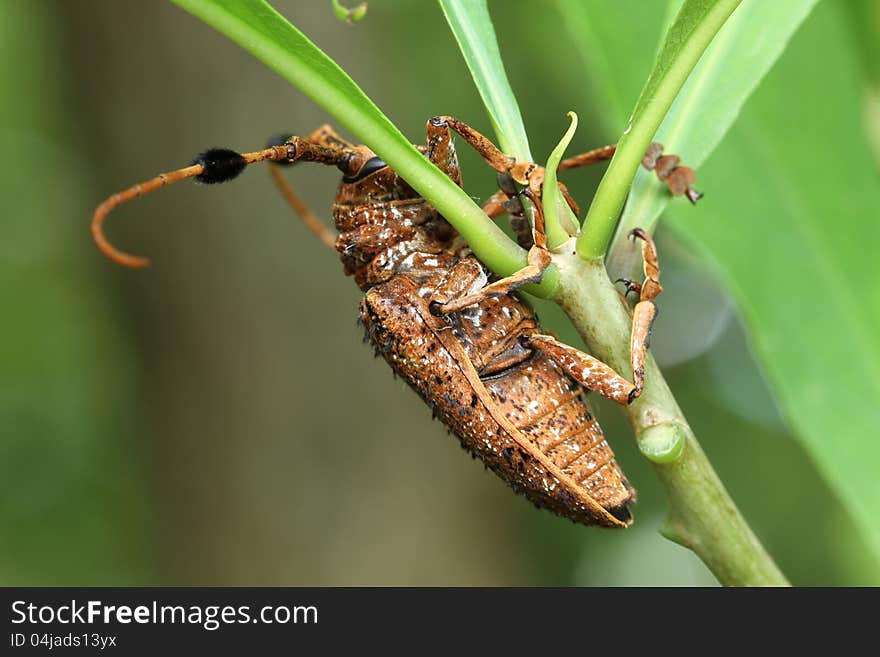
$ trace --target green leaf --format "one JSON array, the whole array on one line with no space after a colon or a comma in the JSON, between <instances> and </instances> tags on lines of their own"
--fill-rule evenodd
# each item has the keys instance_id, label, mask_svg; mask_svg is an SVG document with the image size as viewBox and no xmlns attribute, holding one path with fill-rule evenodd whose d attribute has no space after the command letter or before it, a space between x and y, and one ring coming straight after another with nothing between
<instances>
[{"instance_id":1,"label":"green leaf","mask_svg":"<svg viewBox=\"0 0 880 657\"><path fill-rule=\"evenodd\" d=\"M626 128L629 115L656 58L663 26L671 23L666 20L664 2L637 0L555 0L555 4L568 30L573 56L580 58L589 74L583 81L587 88L587 98L597 100L602 104L600 118L609 134L618 135Z\"/></svg>"},{"instance_id":2,"label":"green leaf","mask_svg":"<svg viewBox=\"0 0 880 657\"><path fill-rule=\"evenodd\" d=\"M665 146L665 152L680 156L684 164L697 169L716 147L735 120L743 105L782 53L791 37L816 4L817 0L744 0L707 49L666 116L654 139ZM614 240L608 267L612 278L619 276L628 277L639 269L641 252L626 237L635 226L652 232L660 214L672 197L667 188L653 173L641 168L637 174Z\"/></svg>"},{"instance_id":3,"label":"green leaf","mask_svg":"<svg viewBox=\"0 0 880 657\"><path fill-rule=\"evenodd\" d=\"M586 217L577 248L579 254L586 259L601 257L606 251L625 200L644 153L674 100L709 43L738 5L741 0L685 0L667 34L654 68L645 85L633 112L629 125L619 140L616 153L600 184Z\"/></svg>"},{"instance_id":4,"label":"green leaf","mask_svg":"<svg viewBox=\"0 0 880 657\"><path fill-rule=\"evenodd\" d=\"M861 53L860 59L869 87L865 95L864 108L864 116L875 159L880 165L880 4L873 0L850 0L845 4Z\"/></svg>"},{"instance_id":5,"label":"green leaf","mask_svg":"<svg viewBox=\"0 0 880 657\"><path fill-rule=\"evenodd\" d=\"M546 233L548 246L551 250L567 241L570 237L577 234L578 225L569 218L574 216L557 185L557 169L567 148L570 143L577 128L578 121L575 112L569 112L570 126L558 144L551 153L546 164L544 184L542 194Z\"/></svg>"},{"instance_id":6,"label":"green leaf","mask_svg":"<svg viewBox=\"0 0 880 657\"><path fill-rule=\"evenodd\" d=\"M848 0L845 4L861 53L860 59L866 75L873 85L880 85L880 4L873 0Z\"/></svg>"},{"instance_id":7,"label":"green leaf","mask_svg":"<svg viewBox=\"0 0 880 657\"><path fill-rule=\"evenodd\" d=\"M699 171L700 183L707 195L696 212L684 202L667 206L671 226L712 263L735 296L748 324L751 342L787 420L818 468L880 554L880 409L876 400L880 399L880 295L872 288L878 272L872 246L880 242L880 224L876 216L880 201L880 179L862 131L859 59L839 3L819 3L746 105L722 143ZM622 43L617 32L595 32L592 44L611 60L627 57L630 44ZM592 72L603 76L596 89L613 88L624 99L638 83L623 66L620 73L606 78L601 67ZM772 491L767 490L767 504L772 504Z\"/></svg>"},{"instance_id":8,"label":"green leaf","mask_svg":"<svg viewBox=\"0 0 880 657\"><path fill-rule=\"evenodd\" d=\"M502 151L522 161L533 161L521 115L502 62L495 33L485 0L438 0L458 44L488 113Z\"/></svg>"},{"instance_id":9,"label":"green leaf","mask_svg":"<svg viewBox=\"0 0 880 657\"><path fill-rule=\"evenodd\" d=\"M704 180L711 185L712 198L703 221L677 207L671 212L677 229L688 236L715 262L732 288L751 330L752 342L774 386L787 419L821 471L880 551L880 404L880 342L876 336L880 320L880 298L873 286L877 278L877 261L871 250L880 240L877 210L880 205L880 180L861 127L861 98L856 57L837 4L822 3L746 108L733 133L704 169ZM833 71L832 75L814 75L819 71Z\"/></svg>"},{"instance_id":10,"label":"green leaf","mask_svg":"<svg viewBox=\"0 0 880 657\"><path fill-rule=\"evenodd\" d=\"M180 6L230 38L291 82L324 109L356 137L371 148L450 221L482 261L499 275L507 275L526 265L526 253L497 227L462 189L418 152L396 127L337 64L264 0L173 0ZM529 290L546 295L555 287L556 271L548 269L540 286L534 286Z\"/></svg>"}]
</instances>

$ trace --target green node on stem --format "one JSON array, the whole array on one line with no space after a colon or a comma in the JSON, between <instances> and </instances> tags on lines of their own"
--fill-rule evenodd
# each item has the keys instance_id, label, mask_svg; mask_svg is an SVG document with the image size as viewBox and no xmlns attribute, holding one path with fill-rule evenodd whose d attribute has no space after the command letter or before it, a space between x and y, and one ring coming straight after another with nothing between
<instances>
[{"instance_id":1,"label":"green node on stem","mask_svg":"<svg viewBox=\"0 0 880 657\"><path fill-rule=\"evenodd\" d=\"M677 423L664 423L646 427L638 437L638 446L641 453L652 462L659 464L667 464L672 463L680 457L685 446L686 436L681 426Z\"/></svg>"}]
</instances>

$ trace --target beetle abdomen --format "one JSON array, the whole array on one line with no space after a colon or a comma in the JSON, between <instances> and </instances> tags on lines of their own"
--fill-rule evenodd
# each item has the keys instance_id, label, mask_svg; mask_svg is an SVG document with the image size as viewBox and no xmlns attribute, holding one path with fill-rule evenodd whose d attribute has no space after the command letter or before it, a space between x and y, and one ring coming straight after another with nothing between
<instances>
[{"instance_id":1,"label":"beetle abdomen","mask_svg":"<svg viewBox=\"0 0 880 657\"><path fill-rule=\"evenodd\" d=\"M535 444L538 449L578 486L610 513L623 523L629 523L631 518L626 505L635 501L635 493L617 463L598 422L594 419L581 387L564 374L546 355L537 352L528 360L484 381L486 388L510 422Z\"/></svg>"},{"instance_id":2,"label":"beetle abdomen","mask_svg":"<svg viewBox=\"0 0 880 657\"><path fill-rule=\"evenodd\" d=\"M483 390L476 389L474 367L463 346L470 341L455 336L447 320L431 316L427 302L413 283L404 276L396 276L368 291L361 305L361 317L371 341L395 371L403 377L433 409L436 416L458 436L464 448L482 460L498 476L537 505L582 524L620 527L632 522L626 505L634 500L634 493L614 460L613 455L582 396L581 389L541 353L530 353L509 367L476 382ZM532 314L511 295L504 302L517 305L518 312Z\"/></svg>"}]
</instances>

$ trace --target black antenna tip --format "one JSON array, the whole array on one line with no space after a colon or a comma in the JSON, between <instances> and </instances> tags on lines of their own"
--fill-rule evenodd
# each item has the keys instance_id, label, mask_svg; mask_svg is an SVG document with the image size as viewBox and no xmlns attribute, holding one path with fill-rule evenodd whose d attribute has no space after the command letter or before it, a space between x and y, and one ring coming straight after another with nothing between
<instances>
[{"instance_id":1,"label":"black antenna tip","mask_svg":"<svg viewBox=\"0 0 880 657\"><path fill-rule=\"evenodd\" d=\"M247 163L242 155L229 149L213 148L200 154L193 160L192 164L201 164L205 170L195 178L196 181L205 184L213 184L225 182L236 178L245 168Z\"/></svg>"},{"instance_id":2,"label":"black antenna tip","mask_svg":"<svg viewBox=\"0 0 880 657\"><path fill-rule=\"evenodd\" d=\"M266 144L266 148L270 148L284 145L291 139L293 135L289 133L279 133L269 138ZM285 167L291 166L295 162L285 161L273 161L274 165Z\"/></svg>"}]
</instances>

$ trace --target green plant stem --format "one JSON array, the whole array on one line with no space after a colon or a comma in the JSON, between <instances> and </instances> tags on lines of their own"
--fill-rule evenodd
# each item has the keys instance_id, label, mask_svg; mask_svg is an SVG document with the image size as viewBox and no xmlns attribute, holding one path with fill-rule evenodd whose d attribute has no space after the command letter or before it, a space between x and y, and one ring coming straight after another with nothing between
<instances>
[{"instance_id":1,"label":"green plant stem","mask_svg":"<svg viewBox=\"0 0 880 657\"><path fill-rule=\"evenodd\" d=\"M686 0L667 34L658 62L638 101L629 126L618 143L616 154L601 182L576 243L576 255L556 255L553 260L560 270L560 285L554 298L573 321L591 352L621 373L631 373L630 356L631 315L608 277L603 258L644 153L667 112L709 43L739 4L741 0ZM650 460L669 497L670 511L662 534L695 552L725 586L786 586L788 582L742 517L702 450L650 353L646 367L646 386L642 396L624 410L635 433L641 452Z\"/></svg>"},{"instance_id":2,"label":"green plant stem","mask_svg":"<svg viewBox=\"0 0 880 657\"><path fill-rule=\"evenodd\" d=\"M600 183L587 214L577 245L577 252L587 260L605 255L621 211L643 156L676 97L708 45L742 0L687 0L670 28L658 59L658 63L647 82L635 107L629 126L619 140L615 155Z\"/></svg>"},{"instance_id":3,"label":"green plant stem","mask_svg":"<svg viewBox=\"0 0 880 657\"><path fill-rule=\"evenodd\" d=\"M670 511L663 533L668 538L693 550L723 584L730 586L787 586L788 582L740 514L701 448L653 358L649 355L646 370L646 387L641 397L624 410L642 451L650 460L669 497ZM575 255L555 255L554 260L560 271L560 285L554 299L568 315L593 354L622 373L630 373L629 346L631 315L608 277L601 258L586 261ZM655 450L659 433L679 436L684 445L677 444L676 439L669 440L670 447L660 454Z\"/></svg>"},{"instance_id":4,"label":"green plant stem","mask_svg":"<svg viewBox=\"0 0 880 657\"><path fill-rule=\"evenodd\" d=\"M728 20L706 50L676 99L654 138L697 172L734 123L743 106L787 47L790 40L810 13L818 0L778 0L774 2L744 2ZM638 278L641 268L641 246L628 237L633 228L640 228L652 235L661 214L670 202L680 205L670 193L666 185L651 172L641 168L637 173L605 261L611 278ZM744 40L753 45L747 49L742 48ZM696 215L702 214L698 203Z\"/></svg>"}]
</instances>

